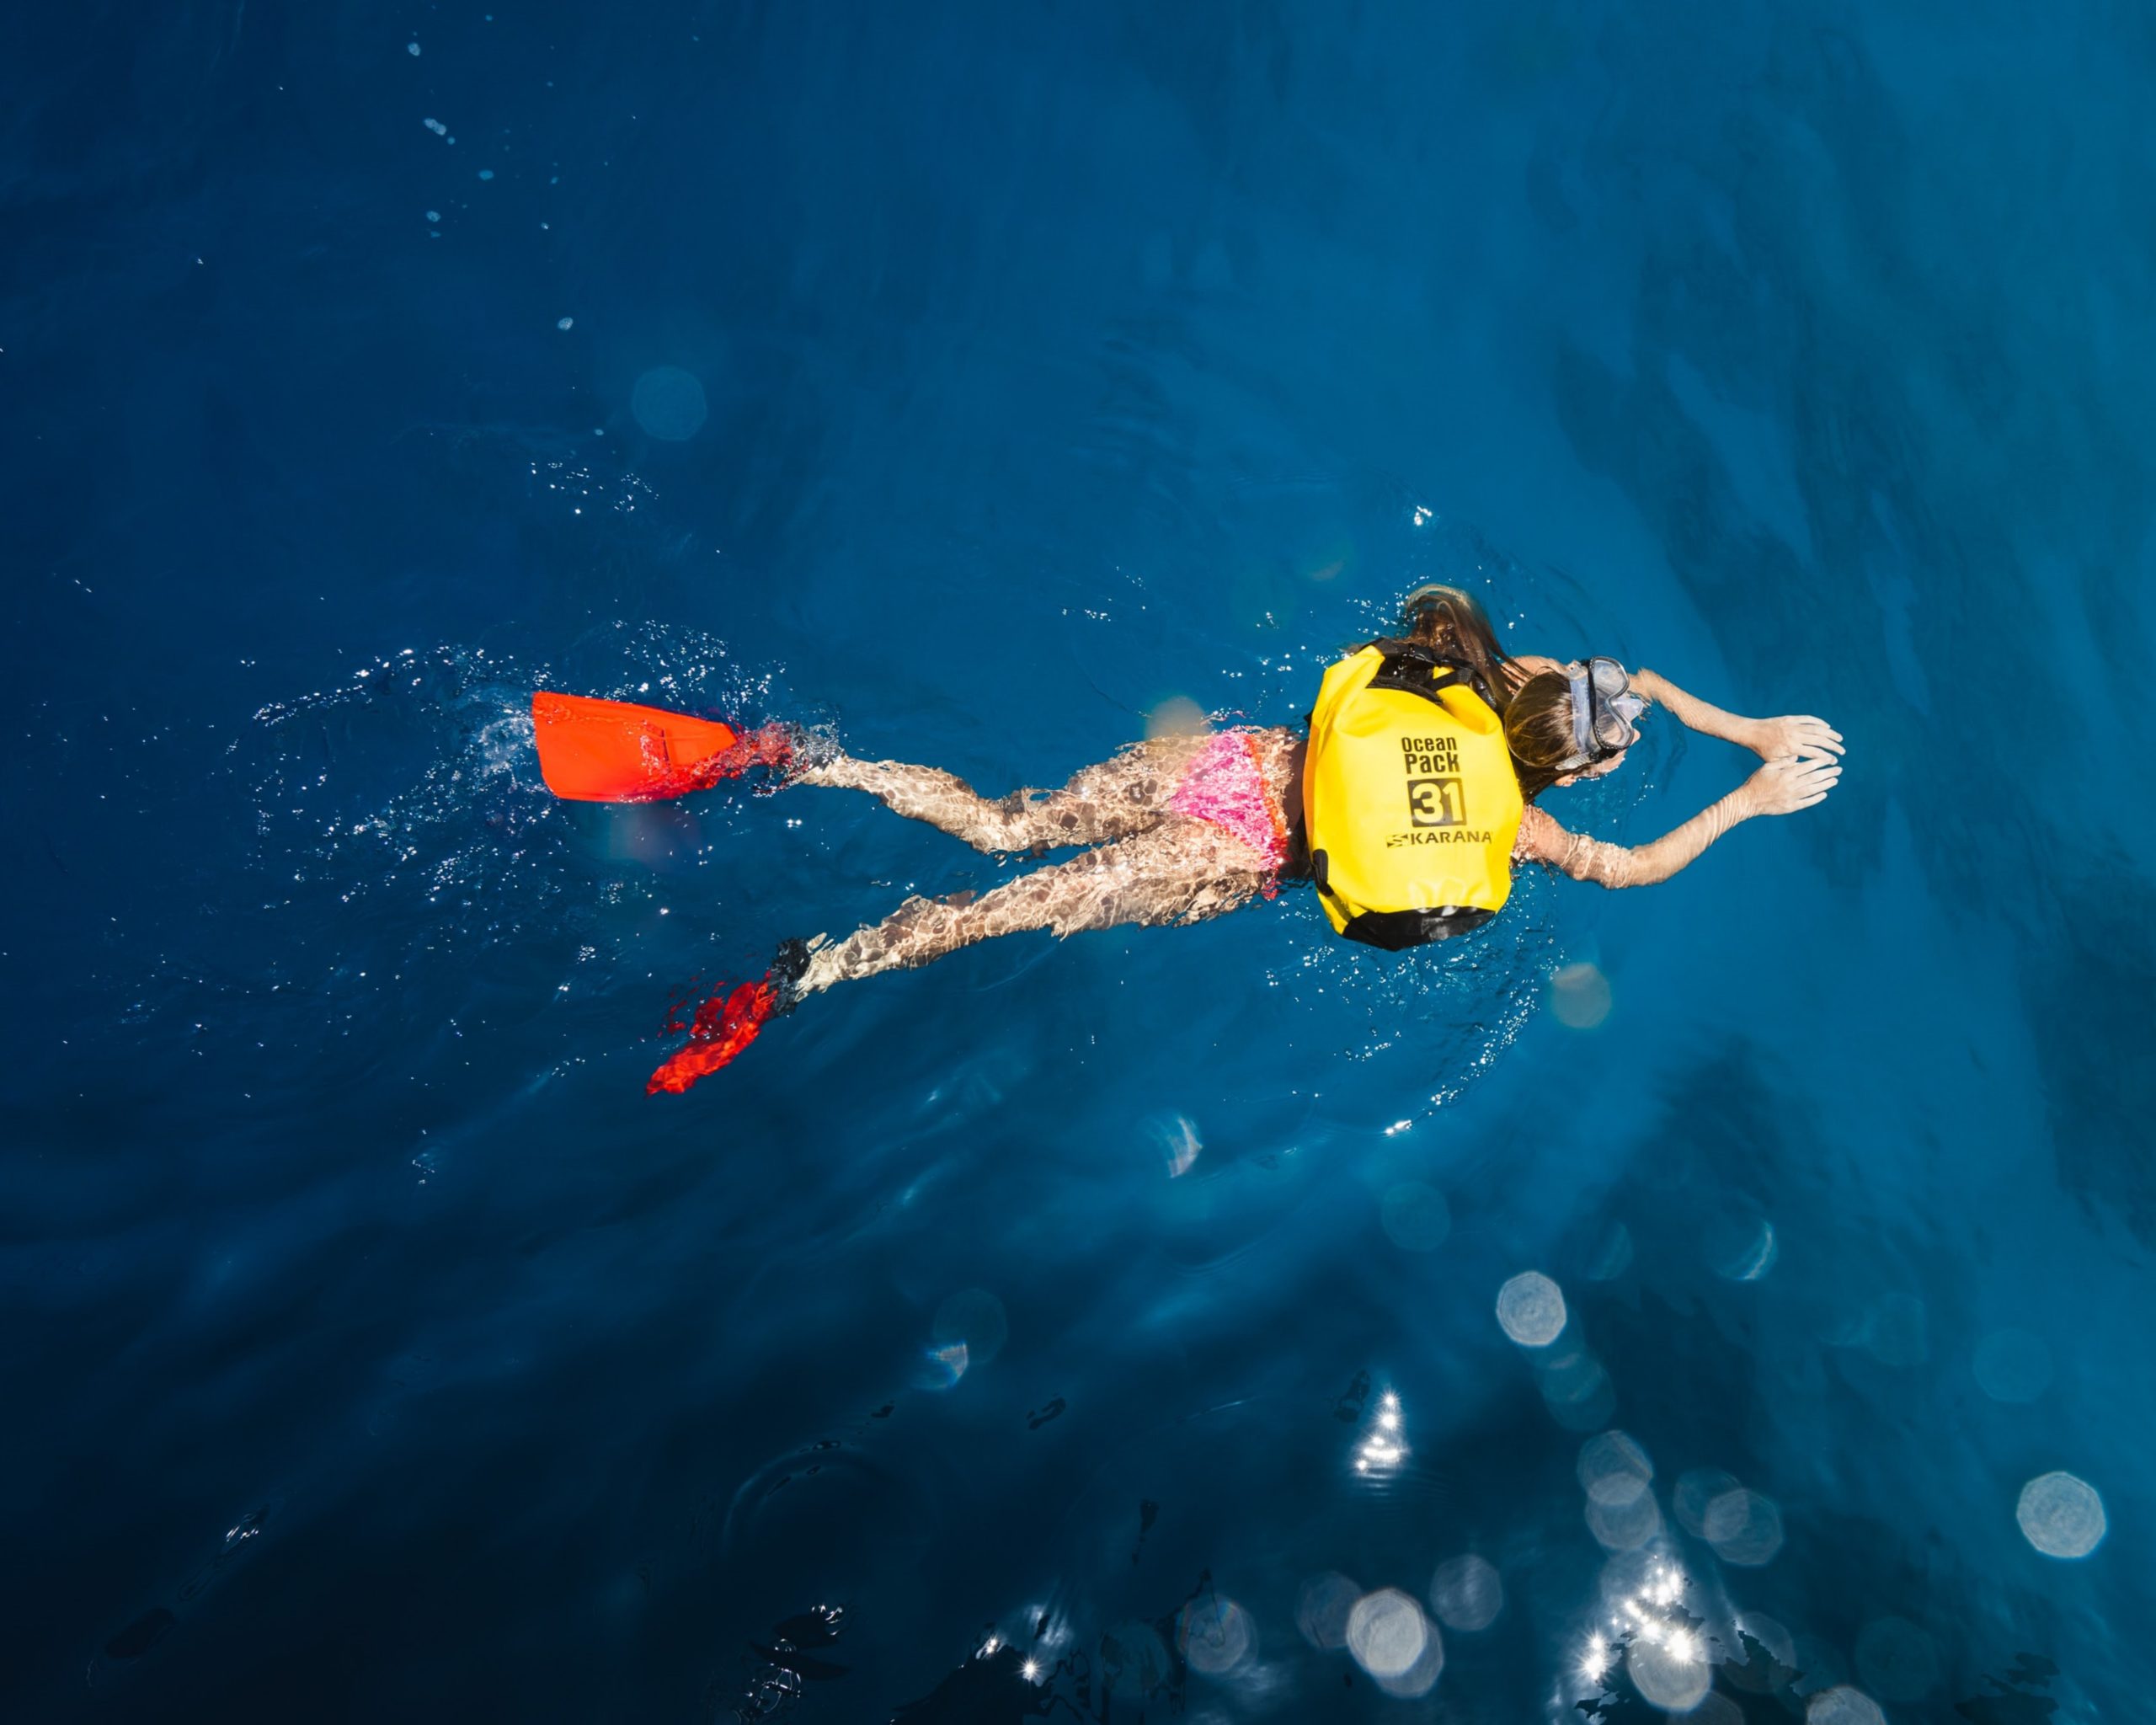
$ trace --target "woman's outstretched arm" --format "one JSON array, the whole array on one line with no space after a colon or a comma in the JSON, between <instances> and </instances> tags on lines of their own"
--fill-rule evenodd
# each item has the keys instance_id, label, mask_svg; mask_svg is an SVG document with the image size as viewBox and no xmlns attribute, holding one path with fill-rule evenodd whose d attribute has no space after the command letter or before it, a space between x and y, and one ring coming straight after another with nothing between
<instances>
[{"instance_id":1,"label":"woman's outstretched arm","mask_svg":"<svg viewBox=\"0 0 2156 1725\"><path fill-rule=\"evenodd\" d=\"M1731 713L1690 695L1657 672L1642 667L1631 674L1632 687L1655 704L1663 708L1690 729L1748 748L1767 761L1790 756L1822 761L1844 752L1843 737L1822 719L1808 714L1754 719Z\"/></svg>"},{"instance_id":2,"label":"woman's outstretched arm","mask_svg":"<svg viewBox=\"0 0 2156 1725\"><path fill-rule=\"evenodd\" d=\"M1514 849L1515 857L1549 863L1574 879L1614 888L1641 887L1666 881L1699 857L1718 839L1740 822L1755 816L1787 814L1821 802L1841 774L1838 761L1790 756L1768 761L1739 788L1663 836L1644 846L1625 847L1568 831L1540 808L1530 805L1524 815Z\"/></svg>"}]
</instances>

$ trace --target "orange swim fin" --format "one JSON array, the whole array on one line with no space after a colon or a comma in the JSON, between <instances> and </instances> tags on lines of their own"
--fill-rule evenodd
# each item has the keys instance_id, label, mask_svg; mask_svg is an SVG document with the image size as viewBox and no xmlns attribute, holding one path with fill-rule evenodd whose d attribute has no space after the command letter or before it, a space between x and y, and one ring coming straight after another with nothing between
<instances>
[{"instance_id":1,"label":"orange swim fin","mask_svg":"<svg viewBox=\"0 0 2156 1725\"><path fill-rule=\"evenodd\" d=\"M758 765L783 769L792 755L786 728L773 725L745 734L724 724L648 706L540 691L531 696L535 738L544 782L555 795L564 799L610 802L663 800L689 794Z\"/></svg>"}]
</instances>

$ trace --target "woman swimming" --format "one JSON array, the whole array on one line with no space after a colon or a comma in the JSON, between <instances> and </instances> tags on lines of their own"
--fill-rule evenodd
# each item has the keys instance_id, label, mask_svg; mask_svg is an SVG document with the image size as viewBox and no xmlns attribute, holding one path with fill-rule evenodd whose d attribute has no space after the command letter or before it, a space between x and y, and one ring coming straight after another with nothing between
<instances>
[{"instance_id":1,"label":"woman swimming","mask_svg":"<svg viewBox=\"0 0 2156 1725\"><path fill-rule=\"evenodd\" d=\"M886 920L839 939L787 942L770 975L704 1004L687 1042L654 1074L648 1088L680 1092L734 1058L771 1017L839 982L920 965L997 935L1199 921L1274 894L1281 879L1313 879L1332 925L1348 936L1396 948L1479 927L1503 903L1513 862L1538 862L1609 888L1667 881L1743 820L1793 813L1822 800L1840 775L1841 735L1817 717L1746 719L1697 700L1657 674L1598 658L1584 665L1503 653L1479 604L1461 589L1429 585L1409 595L1398 637L1367 646L1328 674L1310 728L1250 727L1147 740L1081 772L1059 789L985 799L954 775L927 766L857 760L783 726L750 734L655 794L671 796L760 764L799 784L860 790L990 855L1081 852L983 893L908 900ZM1609 772L1625 759L1646 705L1660 705L1692 729L1752 749L1764 762L1738 788L1652 843L1629 848L1567 830L1536 804L1543 791Z\"/></svg>"}]
</instances>

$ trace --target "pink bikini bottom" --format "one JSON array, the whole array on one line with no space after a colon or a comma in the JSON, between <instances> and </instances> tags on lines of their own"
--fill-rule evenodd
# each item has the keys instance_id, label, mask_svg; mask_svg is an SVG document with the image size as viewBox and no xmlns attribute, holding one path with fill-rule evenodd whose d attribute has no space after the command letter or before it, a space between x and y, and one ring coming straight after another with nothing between
<instances>
[{"instance_id":1,"label":"pink bikini bottom","mask_svg":"<svg viewBox=\"0 0 2156 1725\"><path fill-rule=\"evenodd\" d=\"M1264 859L1268 870L1276 873L1287 861L1287 837L1268 792L1258 752L1258 731L1239 728L1214 734L1196 756L1166 804L1169 811L1212 823L1235 836Z\"/></svg>"}]
</instances>

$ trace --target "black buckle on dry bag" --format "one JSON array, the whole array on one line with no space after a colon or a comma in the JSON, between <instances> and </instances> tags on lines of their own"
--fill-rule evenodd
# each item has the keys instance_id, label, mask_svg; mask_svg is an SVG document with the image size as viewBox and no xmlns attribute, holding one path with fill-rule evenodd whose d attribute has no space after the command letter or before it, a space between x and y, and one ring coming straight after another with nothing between
<instances>
[{"instance_id":1,"label":"black buckle on dry bag","mask_svg":"<svg viewBox=\"0 0 2156 1725\"><path fill-rule=\"evenodd\" d=\"M1456 682L1465 682L1495 709L1497 705L1492 692L1473 667L1461 661L1447 658L1417 643L1399 640L1380 640L1373 643L1385 655L1367 686L1401 692L1438 702L1441 691Z\"/></svg>"}]
</instances>

